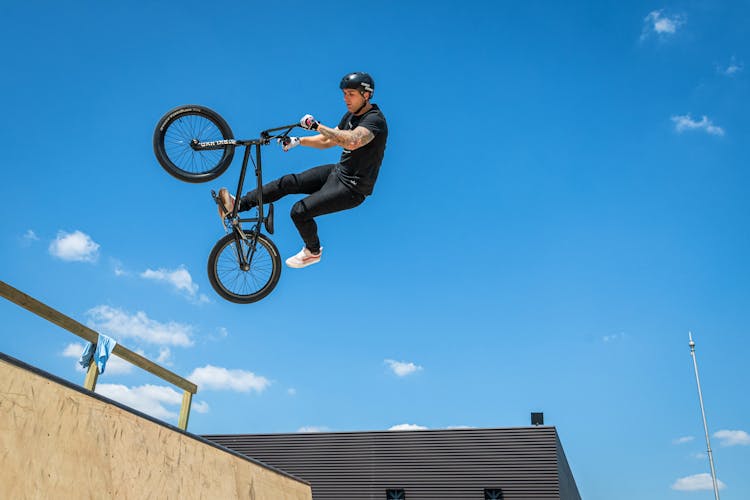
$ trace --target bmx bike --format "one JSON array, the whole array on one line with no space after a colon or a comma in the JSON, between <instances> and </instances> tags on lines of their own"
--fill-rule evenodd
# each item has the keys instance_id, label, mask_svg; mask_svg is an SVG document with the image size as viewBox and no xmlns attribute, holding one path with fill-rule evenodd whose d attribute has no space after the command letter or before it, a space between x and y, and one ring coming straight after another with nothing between
<instances>
[{"instance_id":1,"label":"bmx bike","mask_svg":"<svg viewBox=\"0 0 750 500\"><path fill-rule=\"evenodd\" d=\"M200 183L212 180L224 173L230 165L237 147L244 147L244 156L233 207L223 219L223 225L227 234L218 241L210 252L207 266L209 281L216 292L223 298L232 302L245 304L259 301L272 292L278 282L281 272L281 261L278 250L270 238L262 233L263 226L269 234L273 234L273 203L269 204L266 211L262 196L262 177L261 146L268 145L273 140L288 140L288 135L298 124L287 125L262 131L258 139L236 140L227 122L215 111L200 105L184 105L170 110L157 123L153 138L154 151L158 162L169 174L182 181L193 183ZM255 217L241 218L237 215L249 159L254 164L257 183L258 203L254 209L258 212ZM212 189L211 194L217 205L222 206L219 196ZM255 160L250 154L255 146ZM250 224L246 229L242 224Z\"/></svg>"}]
</instances>

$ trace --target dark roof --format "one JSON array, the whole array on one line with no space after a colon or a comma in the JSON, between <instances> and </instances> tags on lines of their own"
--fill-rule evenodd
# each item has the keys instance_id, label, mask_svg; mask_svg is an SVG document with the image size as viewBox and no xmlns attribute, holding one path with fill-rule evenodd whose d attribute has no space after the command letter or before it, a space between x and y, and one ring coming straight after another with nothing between
<instances>
[{"instance_id":1,"label":"dark roof","mask_svg":"<svg viewBox=\"0 0 750 500\"><path fill-rule=\"evenodd\" d=\"M404 488L407 499L484 499L484 488L501 488L506 500L517 498L581 500L576 487L555 428L551 426L528 427L451 429L433 430L300 433L274 434L206 435L205 438L303 478L312 485L314 500L357 499L384 499L387 488Z\"/></svg>"}]
</instances>

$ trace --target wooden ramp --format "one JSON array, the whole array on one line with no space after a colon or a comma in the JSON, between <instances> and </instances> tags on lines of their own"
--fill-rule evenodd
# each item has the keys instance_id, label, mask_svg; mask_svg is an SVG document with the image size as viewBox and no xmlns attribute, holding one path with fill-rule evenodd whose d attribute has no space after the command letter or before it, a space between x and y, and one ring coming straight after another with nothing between
<instances>
[{"instance_id":1,"label":"wooden ramp","mask_svg":"<svg viewBox=\"0 0 750 500\"><path fill-rule=\"evenodd\" d=\"M187 498L226 499L243 498L255 500L312 500L310 484L284 472L253 460L134 410L0 353L0 494L0 498L62 498L183 499Z\"/></svg>"}]
</instances>

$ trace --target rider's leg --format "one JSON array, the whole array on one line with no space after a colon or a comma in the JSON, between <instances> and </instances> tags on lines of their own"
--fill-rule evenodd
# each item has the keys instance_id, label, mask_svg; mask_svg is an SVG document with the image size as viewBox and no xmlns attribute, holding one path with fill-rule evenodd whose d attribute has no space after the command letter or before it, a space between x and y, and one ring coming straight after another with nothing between
<instances>
[{"instance_id":1,"label":"rider's leg","mask_svg":"<svg viewBox=\"0 0 750 500\"><path fill-rule=\"evenodd\" d=\"M271 203L289 194L311 194L321 189L336 165L330 164L312 168L298 174L289 174L268 183L262 187L263 203ZM258 194L257 189L249 192L240 199L239 211L245 211L250 209L257 205Z\"/></svg>"},{"instance_id":2,"label":"rider's leg","mask_svg":"<svg viewBox=\"0 0 750 500\"><path fill-rule=\"evenodd\" d=\"M364 201L365 196L351 190L340 181L335 173L331 173L325 183L320 190L304 198L293 205L291 212L291 216L308 250L314 254L320 253L320 243L317 232L317 224L313 218L322 215L336 212L356 207Z\"/></svg>"}]
</instances>

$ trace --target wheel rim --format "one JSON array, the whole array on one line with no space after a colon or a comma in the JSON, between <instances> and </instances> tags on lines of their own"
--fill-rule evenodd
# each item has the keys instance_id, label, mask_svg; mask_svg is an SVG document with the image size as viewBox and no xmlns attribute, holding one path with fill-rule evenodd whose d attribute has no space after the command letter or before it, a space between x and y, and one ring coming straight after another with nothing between
<instances>
[{"instance_id":1,"label":"wheel rim","mask_svg":"<svg viewBox=\"0 0 750 500\"><path fill-rule=\"evenodd\" d=\"M224 139L222 132L214 121L202 115L192 114L186 114L179 117L169 124L164 135L164 151L169 161L178 169L195 175L204 174L212 171L220 164L226 153L226 149L195 151L191 146L191 141L196 139L200 142L216 141Z\"/></svg>"},{"instance_id":2,"label":"wheel rim","mask_svg":"<svg viewBox=\"0 0 750 500\"><path fill-rule=\"evenodd\" d=\"M247 270L241 269L235 241L230 240L220 251L216 259L215 268L215 274L218 284L229 294L236 297L246 297L258 294L271 282L274 269L273 257L261 240L257 240L256 249ZM249 252L249 241L243 240L241 244L242 252L247 256Z\"/></svg>"}]
</instances>

